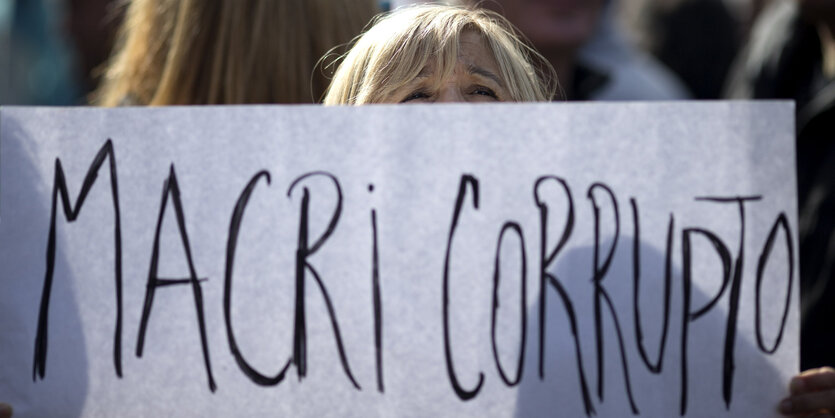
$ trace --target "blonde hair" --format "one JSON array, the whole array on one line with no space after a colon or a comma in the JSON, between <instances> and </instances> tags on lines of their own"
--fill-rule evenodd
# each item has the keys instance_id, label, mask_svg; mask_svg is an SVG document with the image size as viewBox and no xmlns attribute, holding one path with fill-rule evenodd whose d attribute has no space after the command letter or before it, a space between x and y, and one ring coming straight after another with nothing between
<instances>
[{"instance_id":1,"label":"blonde hair","mask_svg":"<svg viewBox=\"0 0 835 418\"><path fill-rule=\"evenodd\" d=\"M395 90L414 79L432 58L436 74L450 75L456 65L460 38L463 33L471 31L480 34L494 56L512 101L550 101L556 94L556 76L552 67L542 56L521 40L520 35L504 17L487 10L445 5L419 5L398 9L377 19L373 26L362 35L344 58L335 73L324 100L325 105L379 103L387 99Z\"/></svg>"},{"instance_id":2,"label":"blonde hair","mask_svg":"<svg viewBox=\"0 0 835 418\"><path fill-rule=\"evenodd\" d=\"M105 72L102 84L94 97L96 103L107 106L126 104L149 105L313 102L320 100L328 81L320 71L314 69L320 57L335 47L347 43L357 35L377 11L376 0L131 0L122 26L118 45Z\"/></svg>"}]
</instances>

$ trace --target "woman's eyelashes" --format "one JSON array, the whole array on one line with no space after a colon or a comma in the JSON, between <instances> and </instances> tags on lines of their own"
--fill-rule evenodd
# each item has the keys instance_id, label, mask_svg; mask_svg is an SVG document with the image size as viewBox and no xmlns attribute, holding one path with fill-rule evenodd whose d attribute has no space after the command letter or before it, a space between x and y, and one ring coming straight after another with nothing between
<instances>
[{"instance_id":1,"label":"woman's eyelashes","mask_svg":"<svg viewBox=\"0 0 835 418\"><path fill-rule=\"evenodd\" d=\"M474 100L480 100L489 99L498 101L500 99L494 90L488 87L480 85L474 85L464 91L466 96L467 94L473 97ZM433 97L433 93L425 89L420 89L409 94L399 103L404 103L412 101L425 100L431 100Z\"/></svg>"},{"instance_id":2,"label":"woman's eyelashes","mask_svg":"<svg viewBox=\"0 0 835 418\"><path fill-rule=\"evenodd\" d=\"M494 99L498 99L498 97L494 90L491 89L487 87L481 86L475 86L472 91L472 94L489 97Z\"/></svg>"},{"instance_id":3,"label":"woman's eyelashes","mask_svg":"<svg viewBox=\"0 0 835 418\"><path fill-rule=\"evenodd\" d=\"M422 90L418 90L409 94L408 96L401 101L401 103L405 103L406 102L415 100L426 99L430 97L430 96L426 91Z\"/></svg>"}]
</instances>

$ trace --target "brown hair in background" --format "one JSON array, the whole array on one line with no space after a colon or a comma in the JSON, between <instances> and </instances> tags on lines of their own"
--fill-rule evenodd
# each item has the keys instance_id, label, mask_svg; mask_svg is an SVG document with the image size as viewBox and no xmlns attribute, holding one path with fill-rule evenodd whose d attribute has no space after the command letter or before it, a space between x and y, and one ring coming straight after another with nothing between
<instances>
[{"instance_id":1,"label":"brown hair in background","mask_svg":"<svg viewBox=\"0 0 835 418\"><path fill-rule=\"evenodd\" d=\"M137 105L159 105L317 102L321 98L328 81L317 67L320 58L334 47L346 46L378 11L375 0L134 0L129 3L118 42L94 99L96 104L111 106L126 104Z\"/></svg>"}]
</instances>

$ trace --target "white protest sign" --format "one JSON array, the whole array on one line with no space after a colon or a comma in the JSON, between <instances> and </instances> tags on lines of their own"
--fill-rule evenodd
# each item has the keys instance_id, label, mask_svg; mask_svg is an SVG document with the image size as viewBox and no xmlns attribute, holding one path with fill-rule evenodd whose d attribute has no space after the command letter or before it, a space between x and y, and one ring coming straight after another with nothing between
<instances>
[{"instance_id":1,"label":"white protest sign","mask_svg":"<svg viewBox=\"0 0 835 418\"><path fill-rule=\"evenodd\" d=\"M17 416L520 416L771 416L798 364L798 284L792 103L721 103L432 105L329 108L314 106L201 107L97 109L2 108L0 118L0 400L13 404Z\"/></svg>"}]
</instances>

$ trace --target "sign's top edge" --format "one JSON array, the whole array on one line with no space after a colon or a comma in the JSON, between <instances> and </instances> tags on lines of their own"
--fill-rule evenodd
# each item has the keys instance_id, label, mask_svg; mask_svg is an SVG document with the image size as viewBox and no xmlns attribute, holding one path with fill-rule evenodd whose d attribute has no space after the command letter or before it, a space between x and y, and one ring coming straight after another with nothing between
<instances>
[{"instance_id":1,"label":"sign's top edge","mask_svg":"<svg viewBox=\"0 0 835 418\"><path fill-rule=\"evenodd\" d=\"M422 104L412 104L408 106L453 106L457 107L478 106L569 106L578 107L601 106L642 106L651 107L674 106L683 106L748 105L748 104L790 106L794 108L794 100L776 99L768 99L766 100L690 100L636 101L594 101L572 102L563 101L559 102L517 102L483 103L472 104L468 103ZM356 108L404 107L399 104L378 104L359 106L325 106L313 103L303 104L238 104L216 105L185 105L163 106L130 106L109 108L85 105L79 106L41 106L19 105L0 105L0 111L32 110L57 111L75 110L98 111L104 110L121 111L141 109L187 109L198 108L202 109L223 108Z\"/></svg>"}]
</instances>

